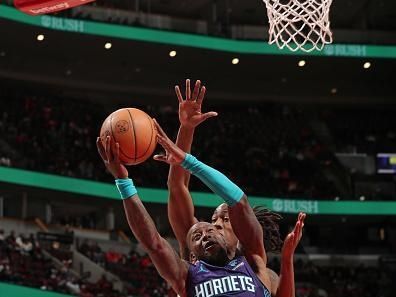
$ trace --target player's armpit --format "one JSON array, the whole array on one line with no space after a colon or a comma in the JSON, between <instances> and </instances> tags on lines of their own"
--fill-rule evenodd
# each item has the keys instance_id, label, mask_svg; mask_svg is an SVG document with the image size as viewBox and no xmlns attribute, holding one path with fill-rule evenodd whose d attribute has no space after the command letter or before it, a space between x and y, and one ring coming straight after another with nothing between
<instances>
[{"instance_id":1,"label":"player's armpit","mask_svg":"<svg viewBox=\"0 0 396 297\"><path fill-rule=\"evenodd\" d=\"M268 268L266 268L267 273L269 277L271 285L270 292L271 292L271 296L277 297L277 292L279 284L279 276L272 270Z\"/></svg>"}]
</instances>

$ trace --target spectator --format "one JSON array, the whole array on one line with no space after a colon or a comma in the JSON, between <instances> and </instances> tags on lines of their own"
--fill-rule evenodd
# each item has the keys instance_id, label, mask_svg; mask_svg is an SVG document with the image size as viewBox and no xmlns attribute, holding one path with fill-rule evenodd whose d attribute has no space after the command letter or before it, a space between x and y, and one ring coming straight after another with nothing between
<instances>
[{"instance_id":1,"label":"spectator","mask_svg":"<svg viewBox=\"0 0 396 297\"><path fill-rule=\"evenodd\" d=\"M106 252L105 256L107 263L114 264L121 262L122 256L120 253L116 252L112 249L110 249L110 250Z\"/></svg>"},{"instance_id":2,"label":"spectator","mask_svg":"<svg viewBox=\"0 0 396 297\"><path fill-rule=\"evenodd\" d=\"M11 231L9 235L8 237L7 235L5 242L6 240L7 245L11 246L15 246L16 244L15 232L13 231Z\"/></svg>"},{"instance_id":3,"label":"spectator","mask_svg":"<svg viewBox=\"0 0 396 297\"><path fill-rule=\"evenodd\" d=\"M36 239L31 235L28 240L22 233L15 240L14 231L13 233L4 238L11 244L5 250L0 246L0 282L7 282L19 285L35 287L44 290L60 292L60 293L87 296L98 296L102 294L107 297L125 297L122 293L114 291L111 284L105 283L102 279L102 287L107 289L105 294L96 288L96 284L91 284L83 280L76 277L71 271L68 265L64 265L61 269L57 269L49 260L44 258L40 250L37 245L32 243ZM32 253L25 253L27 245L32 247ZM0 235L6 235L0 229Z\"/></svg>"},{"instance_id":4,"label":"spectator","mask_svg":"<svg viewBox=\"0 0 396 297\"><path fill-rule=\"evenodd\" d=\"M249 106L221 106L217 108L221 115L221 120L208 121L205 133L195 135L193 149L208 163L220 168L239 184L251 195L262 195L274 197L328 199L338 197L351 199L354 189L350 182L352 174L343 167L335 156L335 152L342 152L353 146L353 151L372 154L396 150L396 124L393 108L379 108L374 113L370 108L358 110L316 107L292 106L268 103ZM108 181L108 177L103 170L98 170L94 167L99 165L94 141L103 120L116 106L106 110L102 105L80 100L57 98L57 99L26 95L17 95L13 94L8 96L13 100L1 100L3 112L0 116L0 128L3 132L5 142L18 157L12 160L12 166L62 175ZM136 183L140 185L142 177L147 187L165 187L164 182L167 177L167 168L148 159L143 166L136 166ZM167 133L176 135L178 126L177 110L171 106L139 106L166 125ZM61 223L84 228L97 228L97 219L94 212L77 217L61 219ZM208 191L202 184L192 178L190 189ZM0 155L8 156L10 152L0 146ZM385 196L380 191L372 196ZM234 162L226 162L231 155ZM392 199L396 198L393 192Z\"/></svg>"},{"instance_id":5,"label":"spectator","mask_svg":"<svg viewBox=\"0 0 396 297\"><path fill-rule=\"evenodd\" d=\"M6 239L4 234L4 230L0 229L0 245L1 245L5 242L5 238Z\"/></svg>"}]
</instances>

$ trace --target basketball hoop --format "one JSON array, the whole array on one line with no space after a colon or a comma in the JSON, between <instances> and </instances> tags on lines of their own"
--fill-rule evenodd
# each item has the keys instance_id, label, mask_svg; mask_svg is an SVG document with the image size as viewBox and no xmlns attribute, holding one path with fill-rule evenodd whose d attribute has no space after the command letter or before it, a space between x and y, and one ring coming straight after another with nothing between
<instances>
[{"instance_id":1,"label":"basketball hoop","mask_svg":"<svg viewBox=\"0 0 396 297\"><path fill-rule=\"evenodd\" d=\"M332 0L262 0L266 4L269 23L269 44L276 44L282 50L285 46L292 51L301 50L307 52L315 50L322 50L325 45L332 43L332 33L330 29L329 13Z\"/></svg>"},{"instance_id":2,"label":"basketball hoop","mask_svg":"<svg viewBox=\"0 0 396 297\"><path fill-rule=\"evenodd\" d=\"M96 0L63 0L65 1L59 0L15 0L14 3L16 8L21 11L30 15L38 15L52 13L67 9L89 3Z\"/></svg>"}]
</instances>

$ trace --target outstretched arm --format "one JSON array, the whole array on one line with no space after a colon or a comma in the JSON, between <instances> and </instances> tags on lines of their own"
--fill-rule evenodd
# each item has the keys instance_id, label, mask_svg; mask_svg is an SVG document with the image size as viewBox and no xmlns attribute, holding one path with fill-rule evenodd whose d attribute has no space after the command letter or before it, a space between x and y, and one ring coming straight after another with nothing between
<instances>
[{"instance_id":1,"label":"outstretched arm","mask_svg":"<svg viewBox=\"0 0 396 297\"><path fill-rule=\"evenodd\" d=\"M297 246L302 236L302 230L304 226L305 213L299 213L298 219L292 232L288 234L286 238L282 249L281 262L281 268L279 280L279 285L276 293L276 297L294 297L295 295L294 267L294 253Z\"/></svg>"},{"instance_id":2,"label":"outstretched arm","mask_svg":"<svg viewBox=\"0 0 396 297\"><path fill-rule=\"evenodd\" d=\"M169 198L168 199L168 216L171 227L179 244L179 251L182 258L187 260L187 256L185 251L187 246L186 239L189 228L197 222L194 213L194 207L191 195L188 188L190 174L182 168L180 166L172 165L169 170L168 181ZM183 150L190 151L194 132L195 129L187 128L180 126L176 142L176 144Z\"/></svg>"},{"instance_id":3,"label":"outstretched arm","mask_svg":"<svg viewBox=\"0 0 396 297\"><path fill-rule=\"evenodd\" d=\"M186 238L189 228L198 221L194 215L194 205L188 188L190 176L190 173L179 166L175 165L170 166L168 181L169 197L168 206L168 215L171 226L179 243L180 251L182 258L185 258ZM205 85L201 87L201 81L197 80L191 95L190 80L186 79L186 84L185 99L182 95L179 86L174 87L179 103L179 116L180 126L176 142L176 145L182 150L190 153L195 129L199 124L209 118L218 115L214 112L202 113L201 108L206 91Z\"/></svg>"},{"instance_id":4,"label":"outstretched arm","mask_svg":"<svg viewBox=\"0 0 396 297\"><path fill-rule=\"evenodd\" d=\"M116 180L116 184L120 192L124 207L125 212L130 228L137 239L142 245L150 257L161 276L166 279L176 292L180 295L185 295L185 283L187 278L188 268L188 264L180 258L167 241L161 237L156 228L154 223L142 203L133 184L131 179L128 179L128 172L124 166L119 162L119 143L112 145L110 135L105 139L105 147L102 142L98 137L97 144L99 153L107 168Z\"/></svg>"}]
</instances>

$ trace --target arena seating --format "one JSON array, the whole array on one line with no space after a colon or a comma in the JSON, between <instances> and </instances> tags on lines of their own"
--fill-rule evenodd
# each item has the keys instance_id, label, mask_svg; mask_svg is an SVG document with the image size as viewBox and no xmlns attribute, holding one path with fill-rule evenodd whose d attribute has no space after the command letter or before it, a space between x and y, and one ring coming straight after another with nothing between
<instances>
[{"instance_id":1,"label":"arena seating","mask_svg":"<svg viewBox=\"0 0 396 297\"><path fill-rule=\"evenodd\" d=\"M81 278L77 278L69 269L71 263L70 252L60 250L57 252L50 251L53 255L58 257L63 263L62 268L57 268L50 259L46 258L39 243L32 234L29 238L22 235L16 236L13 231L9 234L5 234L3 230L0 230L0 282L6 282L26 286L38 288L44 290L52 291L84 297L102 296L117 297L127 296L113 290L111 283L104 278L100 279L97 283L91 283Z\"/></svg>"},{"instance_id":2,"label":"arena seating","mask_svg":"<svg viewBox=\"0 0 396 297\"><path fill-rule=\"evenodd\" d=\"M126 293L114 291L111 283L103 277L96 283L90 283L82 279L78 279L72 275L66 266L60 270L42 255L39 244L32 237L26 238L12 234L6 234L0 229L0 281L65 293L77 295L85 297L100 296L120 297L125 296L154 296L159 297L174 296L174 293L158 274L150 260L146 255L141 256L132 249L129 254L123 254L113 250L104 251L94 242L85 241L78 247L79 251L108 270L120 276L128 284ZM328 266L321 266L309 261L297 260L295 264L296 297L367 297L376 296L391 297L396 288L392 278L396 272L396 267L379 263L377 267L369 266L349 266L340 264ZM272 258L268 266L279 273L280 265L278 258Z\"/></svg>"},{"instance_id":3,"label":"arena seating","mask_svg":"<svg viewBox=\"0 0 396 297\"><path fill-rule=\"evenodd\" d=\"M267 104L260 107L218 107L220 116L205 123L197 132L192 152L206 162L221 170L243 187L245 191L251 195L261 195L287 197L299 197L323 199L331 199L341 194L334 184L325 177L324 170L339 166L332 152L314 134L304 113L295 108L273 104ZM11 166L62 175L106 181L110 180L97 154L95 140L103 120L110 111L105 111L103 107L89 102L58 98L50 98L24 95L12 96L7 100L1 100L0 130L5 136L0 147L0 156L10 160ZM168 167L151 160L142 165L134 167L133 177L137 184L147 187L165 187ZM178 124L177 111L175 106L158 107L154 106L140 107L157 118L172 138L176 135ZM193 179L192 190L207 190L202 184Z\"/></svg>"},{"instance_id":4,"label":"arena seating","mask_svg":"<svg viewBox=\"0 0 396 297\"><path fill-rule=\"evenodd\" d=\"M354 199L352 186L347 184L351 173L341 165L335 156L336 152L355 152L373 154L395 149L395 122L392 111L384 112L380 108L376 113L366 109L355 112L347 109L315 108L270 104L255 106L211 106L220 113L218 118L210 120L197 130L192 152L205 162L221 170L239 184L249 195L260 195L277 197L327 199ZM81 100L9 94L4 97L8 100L1 100L2 110L0 117L0 132L5 136L0 143L0 159L3 166L10 166L68 176L105 181L109 181L110 177L105 171L97 154L95 140L103 120L109 113L117 108L107 109L100 105ZM138 185L149 187L166 187L168 167L149 159L144 165L133 167L132 176ZM178 127L177 110L175 106L139 106L157 119L171 137L175 138ZM192 179L191 189L207 191L206 187L196 180ZM327 135L317 131L312 121L326 127ZM88 217L84 225L91 224ZM335 120L336 115L343 120ZM329 174L334 177L330 181ZM339 180L336 186L335 180Z\"/></svg>"}]
</instances>

